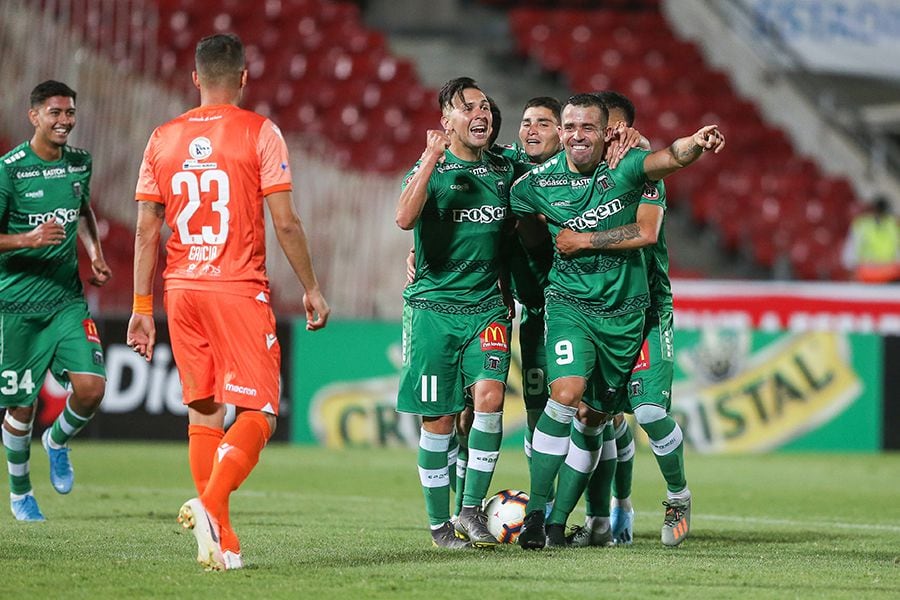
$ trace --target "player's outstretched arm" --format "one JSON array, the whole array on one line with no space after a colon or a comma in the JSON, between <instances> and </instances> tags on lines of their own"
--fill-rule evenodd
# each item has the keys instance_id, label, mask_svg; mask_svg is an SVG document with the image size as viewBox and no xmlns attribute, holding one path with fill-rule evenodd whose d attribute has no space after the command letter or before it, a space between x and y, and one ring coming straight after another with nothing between
<instances>
[{"instance_id":1,"label":"player's outstretched arm","mask_svg":"<svg viewBox=\"0 0 900 600\"><path fill-rule=\"evenodd\" d=\"M28 232L19 234L0 234L0 252L4 252L26 248L39 248L54 245L59 245L66 237L64 227L55 220L51 220L41 224L34 229Z\"/></svg>"},{"instance_id":2,"label":"player's outstretched arm","mask_svg":"<svg viewBox=\"0 0 900 600\"><path fill-rule=\"evenodd\" d=\"M409 230L413 228L418 220L427 198L427 192L428 182L436 165L444 154L445 149L450 146L450 139L447 133L437 130L428 130L426 137L426 147L418 167L406 184L399 197L395 221L402 230Z\"/></svg>"},{"instance_id":3,"label":"player's outstretched arm","mask_svg":"<svg viewBox=\"0 0 900 600\"><path fill-rule=\"evenodd\" d=\"M90 284L100 287L106 284L112 276L111 270L104 258L95 215L93 210L89 205L82 209L79 221L78 230L79 238L84 246L91 262L92 276L90 280Z\"/></svg>"},{"instance_id":4,"label":"player's outstretched arm","mask_svg":"<svg viewBox=\"0 0 900 600\"><path fill-rule=\"evenodd\" d=\"M723 150L725 145L725 136L719 130L717 125L708 125L703 127L691 136L677 139L668 148L654 152L646 156L644 160L644 170L649 179L657 182L670 174L693 163L704 153L710 151L717 154Z\"/></svg>"},{"instance_id":5,"label":"player's outstretched arm","mask_svg":"<svg viewBox=\"0 0 900 600\"><path fill-rule=\"evenodd\" d=\"M157 262L161 227L164 221L165 210L162 204L150 201L140 201L135 236L134 281L134 303L133 310L128 326L126 342L132 349L147 360L151 360L156 339L155 324L152 313L153 307L152 291Z\"/></svg>"},{"instance_id":6,"label":"player's outstretched arm","mask_svg":"<svg viewBox=\"0 0 900 600\"><path fill-rule=\"evenodd\" d=\"M313 331L325 327L330 313L330 309L321 291L314 271L302 222L294 207L291 193L286 191L272 193L265 197L272 217L277 239L291 266L305 290L303 301L307 319L307 330Z\"/></svg>"},{"instance_id":7,"label":"player's outstretched arm","mask_svg":"<svg viewBox=\"0 0 900 600\"><path fill-rule=\"evenodd\" d=\"M573 256L585 250L626 250L642 248L656 243L663 220L664 211L661 206L648 203L643 203L638 206L636 222L607 230L592 232L578 232L568 229L561 230L556 236L556 247L560 254L565 257Z\"/></svg>"}]
</instances>

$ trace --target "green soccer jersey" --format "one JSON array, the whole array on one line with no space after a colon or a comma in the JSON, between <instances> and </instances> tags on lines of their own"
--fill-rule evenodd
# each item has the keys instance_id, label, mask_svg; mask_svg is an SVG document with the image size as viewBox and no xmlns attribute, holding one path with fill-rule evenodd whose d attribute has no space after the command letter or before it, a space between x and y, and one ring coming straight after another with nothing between
<instances>
[{"instance_id":1,"label":"green soccer jersey","mask_svg":"<svg viewBox=\"0 0 900 600\"><path fill-rule=\"evenodd\" d=\"M472 162L459 159L447 149L444 162L436 165L427 185L427 199L414 229L416 279L404 290L404 299L413 307L454 314L472 314L484 312L503 304L498 284L501 262L501 242L509 223L509 191L513 178L513 166L508 159L486 152L481 160ZM404 187L417 168L418 164L404 179Z\"/></svg>"},{"instance_id":2,"label":"green soccer jersey","mask_svg":"<svg viewBox=\"0 0 900 600\"><path fill-rule=\"evenodd\" d=\"M551 234L554 239L560 230L566 228L581 232L601 231L635 222L639 203L648 202L665 206L654 186L649 186L642 166L648 151L631 150L613 171L603 161L591 176L569 171L564 152L557 155L516 181L511 193L511 208L515 214L541 214L545 216ZM646 264L641 250L584 252L570 259L554 254L546 297L577 306L585 314L597 316L615 316L645 309L650 303Z\"/></svg>"},{"instance_id":3,"label":"green soccer jersey","mask_svg":"<svg viewBox=\"0 0 900 600\"><path fill-rule=\"evenodd\" d=\"M644 251L648 275L651 309L656 313L673 311L671 286L669 275L669 259L665 234L664 220L660 229L656 244L646 247ZM666 199L666 192L664 183L660 181L655 184L660 203L665 207Z\"/></svg>"},{"instance_id":4,"label":"green soccer jersey","mask_svg":"<svg viewBox=\"0 0 900 600\"><path fill-rule=\"evenodd\" d=\"M22 249L0 253L0 313L32 314L50 312L72 302L83 300L83 288L78 275L77 240L78 221L82 210L89 202L92 161L88 151L64 146L61 159L54 162L44 161L33 152L28 141L24 142L0 158L0 233L17 234L29 232L42 223L54 219L65 227L66 239L60 245Z\"/></svg>"},{"instance_id":5,"label":"green soccer jersey","mask_svg":"<svg viewBox=\"0 0 900 600\"><path fill-rule=\"evenodd\" d=\"M512 161L514 168L516 178L527 172L536 165L525 151L517 145L499 145L495 144L490 151L495 154L506 157Z\"/></svg>"},{"instance_id":6,"label":"green soccer jersey","mask_svg":"<svg viewBox=\"0 0 900 600\"><path fill-rule=\"evenodd\" d=\"M511 293L522 305L534 308L544 306L544 290L547 286L550 263L549 258L552 254L552 245L548 239L546 246L527 251L518 235L508 239L509 245L506 249L507 257L506 261L510 274ZM494 145L490 152L509 158L512 162L516 178L526 173L536 166L522 149L514 145Z\"/></svg>"}]
</instances>

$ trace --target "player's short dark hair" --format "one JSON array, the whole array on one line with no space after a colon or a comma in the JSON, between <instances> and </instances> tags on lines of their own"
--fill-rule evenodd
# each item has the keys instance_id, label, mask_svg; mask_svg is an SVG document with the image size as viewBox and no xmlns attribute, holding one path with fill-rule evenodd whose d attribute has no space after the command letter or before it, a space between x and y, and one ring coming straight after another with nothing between
<instances>
[{"instance_id":1,"label":"player's short dark hair","mask_svg":"<svg viewBox=\"0 0 900 600\"><path fill-rule=\"evenodd\" d=\"M73 102L76 100L77 93L64 83L53 80L48 80L39 84L31 91L30 98L30 104L31 108L36 108L44 104L46 100L52 97L59 96L72 98Z\"/></svg>"},{"instance_id":2,"label":"player's short dark hair","mask_svg":"<svg viewBox=\"0 0 900 600\"><path fill-rule=\"evenodd\" d=\"M615 109L621 110L625 113L626 121L626 125L632 127L635 119L635 107L632 101L624 95L616 91L607 90L595 93L601 101L606 107L608 111Z\"/></svg>"},{"instance_id":3,"label":"player's short dark hair","mask_svg":"<svg viewBox=\"0 0 900 600\"><path fill-rule=\"evenodd\" d=\"M492 125L488 143L488 148L492 147L495 143L499 135L502 122L502 117L500 109L496 102L490 96L486 96L490 106L490 110L492 117Z\"/></svg>"},{"instance_id":4,"label":"player's short dark hair","mask_svg":"<svg viewBox=\"0 0 900 600\"><path fill-rule=\"evenodd\" d=\"M195 52L195 64L198 75L204 82L216 84L217 83L236 84L240 82L240 78L245 67L245 58L244 47L239 37L235 34L227 33L213 35L202 38L197 44Z\"/></svg>"},{"instance_id":5,"label":"player's short dark hair","mask_svg":"<svg viewBox=\"0 0 900 600\"><path fill-rule=\"evenodd\" d=\"M554 116L558 125L561 121L561 113L562 107L560 101L554 97L546 96L538 96L527 101L523 109L523 114L528 108L541 107L549 109Z\"/></svg>"},{"instance_id":6,"label":"player's short dark hair","mask_svg":"<svg viewBox=\"0 0 900 600\"><path fill-rule=\"evenodd\" d=\"M600 109L603 126L605 127L608 122L608 111L605 104L601 101L597 95L592 93L580 93L570 96L567 100L564 107L569 105L581 107L596 107Z\"/></svg>"},{"instance_id":7,"label":"player's short dark hair","mask_svg":"<svg viewBox=\"0 0 900 600\"><path fill-rule=\"evenodd\" d=\"M452 108L452 102L457 97L462 103L464 100L464 91L467 89L474 89L482 91L475 80L469 77L459 77L450 80L445 83L440 90L438 96L439 107L442 112L447 108Z\"/></svg>"}]
</instances>

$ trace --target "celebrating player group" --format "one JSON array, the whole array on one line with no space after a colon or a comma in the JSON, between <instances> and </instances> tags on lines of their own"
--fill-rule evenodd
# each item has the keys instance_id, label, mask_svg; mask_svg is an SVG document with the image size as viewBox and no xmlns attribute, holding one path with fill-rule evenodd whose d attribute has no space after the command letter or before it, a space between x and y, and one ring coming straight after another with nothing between
<instances>
[{"instance_id":1,"label":"celebrating player group","mask_svg":"<svg viewBox=\"0 0 900 600\"><path fill-rule=\"evenodd\" d=\"M678 546L690 533L691 499L684 468L682 430L670 414L673 365L672 302L664 228L666 201L663 179L711 152L720 153L726 141L716 125L709 125L654 152L634 128L634 105L623 95L610 91L575 94L562 104L550 97L537 97L526 103L516 146L495 146L500 111L472 78L462 77L448 81L438 93L442 130L428 130L424 154L404 179L396 213L397 226L415 233L404 297L402 370L396 410L422 416L417 464L434 546L455 549L492 547L500 542L490 531L482 506L500 455L504 393L510 357L510 329L517 299L522 307L520 334L524 394L529 418L525 449L529 459L530 493L518 544L527 550L553 546L605 546L632 542L634 514L630 497L633 436L621 413L630 412L647 435L667 487L660 541L667 546ZM583 494L586 499L586 523L566 534L566 520ZM451 516L451 488L456 490L457 505Z\"/></svg>"},{"instance_id":2,"label":"celebrating player group","mask_svg":"<svg viewBox=\"0 0 900 600\"><path fill-rule=\"evenodd\" d=\"M498 545L482 507L499 460L511 333L517 305L528 429L525 446L532 481L519 543L524 549L632 543L631 473L635 442L623 413L631 413L647 435L667 488L661 539L666 546L680 545L690 531L691 500L684 469L682 432L670 413L673 366L672 305L664 227L666 196L662 179L725 145L723 134L711 124L654 152L634 127L634 106L614 91L576 94L562 104L552 97L535 97L525 105L516 146L495 146L501 112L473 79L462 77L446 82L438 96L441 129L425 131L425 152L403 181L396 213L397 226L414 232L402 318L403 354L396 410L422 416L417 462L433 544L450 550ZM308 330L323 329L331 313L315 275L302 222L294 207L287 145L271 120L238 106L248 78L243 45L234 34L218 34L199 40L192 79L200 94L200 105L154 130L145 149L137 187L133 309L127 332L127 345L150 361L156 341L153 291L163 223L171 228L163 277L169 334L188 412L189 466L198 495L184 502L178 520L197 537L199 563L211 571L243 568L242 547L229 515L229 498L254 468L274 429L279 409L280 353L266 272L264 208L269 209L278 241L303 288ZM68 494L75 482L67 444L96 414L106 388L103 350L78 278L76 236L85 242L95 286L105 284L112 274L103 256L90 199L91 155L66 144L75 123L75 92L61 82L47 81L33 89L29 113L35 136L0 158L0 405L6 409L1 433L9 472L12 514L20 521L44 521L32 489L28 461L37 394L48 369L72 387L64 411L43 436L54 490ZM586 522L566 533L566 521L582 495L586 498ZM237 419L225 429L225 404L234 405Z\"/></svg>"}]
</instances>

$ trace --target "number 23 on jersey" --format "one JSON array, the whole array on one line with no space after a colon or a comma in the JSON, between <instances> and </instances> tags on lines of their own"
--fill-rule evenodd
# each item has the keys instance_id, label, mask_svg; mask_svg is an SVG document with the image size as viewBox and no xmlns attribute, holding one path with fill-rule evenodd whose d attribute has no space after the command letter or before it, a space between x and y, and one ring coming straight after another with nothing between
<instances>
[{"instance_id":1,"label":"number 23 on jersey","mask_svg":"<svg viewBox=\"0 0 900 600\"><path fill-rule=\"evenodd\" d=\"M217 168L198 173L194 171L178 171L172 179L172 193L177 196L186 195L188 201L176 217L176 229L181 243L185 245L220 245L226 242L229 230L229 217L230 185L227 173ZM218 223L207 223L206 214L197 214L202 205L201 194L210 194L215 186L216 195L209 208L212 212L207 216L212 217L218 216Z\"/></svg>"}]
</instances>

